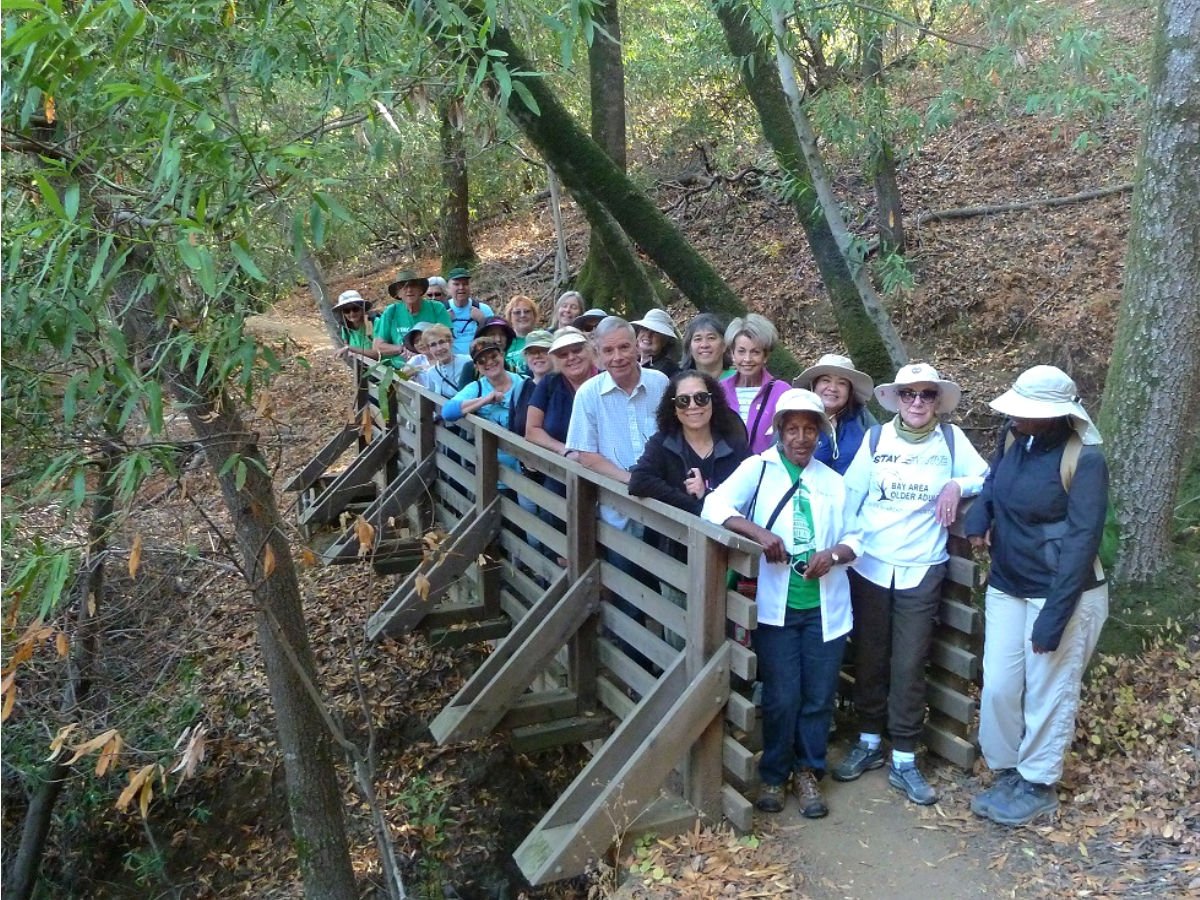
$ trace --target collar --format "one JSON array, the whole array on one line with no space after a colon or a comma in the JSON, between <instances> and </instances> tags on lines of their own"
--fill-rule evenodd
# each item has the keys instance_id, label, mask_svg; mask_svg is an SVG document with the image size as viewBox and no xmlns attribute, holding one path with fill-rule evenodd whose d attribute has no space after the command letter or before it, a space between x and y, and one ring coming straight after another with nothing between
<instances>
[{"instance_id":1,"label":"collar","mask_svg":"<svg viewBox=\"0 0 1200 900\"><path fill-rule=\"evenodd\" d=\"M666 435L663 439L663 447L681 456L684 454L685 443L682 431L678 431ZM732 448L723 437L714 434L713 458L720 458L732 454Z\"/></svg>"},{"instance_id":2,"label":"collar","mask_svg":"<svg viewBox=\"0 0 1200 900\"><path fill-rule=\"evenodd\" d=\"M615 391L626 393L615 381L609 372L605 371L600 377L601 381L599 386L601 394L606 394ZM638 380L632 390L627 393L627 397L635 395L640 391L645 391L645 369L639 366L639 375Z\"/></svg>"}]
</instances>

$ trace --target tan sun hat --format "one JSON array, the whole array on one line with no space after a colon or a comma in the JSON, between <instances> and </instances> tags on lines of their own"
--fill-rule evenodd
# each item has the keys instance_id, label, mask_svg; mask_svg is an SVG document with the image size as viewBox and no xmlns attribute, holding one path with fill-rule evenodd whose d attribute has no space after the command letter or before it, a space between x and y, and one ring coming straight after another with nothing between
<instances>
[{"instance_id":1,"label":"tan sun hat","mask_svg":"<svg viewBox=\"0 0 1200 900\"><path fill-rule=\"evenodd\" d=\"M365 310L369 310L372 302L363 298L359 292L355 290L348 290L343 292L339 295L337 303L332 306L332 312L338 312L351 306L362 306Z\"/></svg>"},{"instance_id":2,"label":"tan sun hat","mask_svg":"<svg viewBox=\"0 0 1200 900\"><path fill-rule=\"evenodd\" d=\"M907 386L920 383L934 383L939 391L937 414L945 414L954 410L961 399L961 388L956 383L942 379L934 367L926 363L915 363L902 367L898 372L894 382L881 385L875 388L875 395L881 406L889 412L899 412L898 390Z\"/></svg>"},{"instance_id":3,"label":"tan sun hat","mask_svg":"<svg viewBox=\"0 0 1200 900\"><path fill-rule=\"evenodd\" d=\"M665 310L658 308L652 308L640 319L630 323L636 328L640 328L648 330L673 340L678 344L680 337L670 316Z\"/></svg>"},{"instance_id":4,"label":"tan sun hat","mask_svg":"<svg viewBox=\"0 0 1200 900\"><path fill-rule=\"evenodd\" d=\"M871 376L856 369L850 357L831 353L820 357L818 363L806 369L791 382L793 387L811 390L817 378L828 375L844 378L851 383L855 399L861 405L867 404L871 398L874 385Z\"/></svg>"},{"instance_id":5,"label":"tan sun hat","mask_svg":"<svg viewBox=\"0 0 1200 900\"><path fill-rule=\"evenodd\" d=\"M1037 365L1021 373L1008 391L990 402L991 408L1006 416L1029 419L1049 419L1068 417L1084 444L1102 444L1102 438L1076 393L1076 384L1066 373L1054 366Z\"/></svg>"}]
</instances>

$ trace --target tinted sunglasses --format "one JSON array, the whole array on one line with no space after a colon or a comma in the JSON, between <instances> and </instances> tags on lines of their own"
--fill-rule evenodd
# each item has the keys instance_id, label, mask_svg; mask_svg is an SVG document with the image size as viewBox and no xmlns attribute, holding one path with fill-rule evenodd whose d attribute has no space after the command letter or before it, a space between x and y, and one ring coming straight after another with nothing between
<instances>
[{"instance_id":1,"label":"tinted sunglasses","mask_svg":"<svg viewBox=\"0 0 1200 900\"><path fill-rule=\"evenodd\" d=\"M694 401L697 407L705 407L709 405L712 396L709 392L703 391L690 395L684 394L676 395L673 401L676 408L683 410L689 408Z\"/></svg>"},{"instance_id":2,"label":"tinted sunglasses","mask_svg":"<svg viewBox=\"0 0 1200 900\"><path fill-rule=\"evenodd\" d=\"M916 391L907 389L901 389L896 392L900 399L908 404L919 398L928 403L933 403L939 397L939 391L935 389L925 389L920 391Z\"/></svg>"}]
</instances>

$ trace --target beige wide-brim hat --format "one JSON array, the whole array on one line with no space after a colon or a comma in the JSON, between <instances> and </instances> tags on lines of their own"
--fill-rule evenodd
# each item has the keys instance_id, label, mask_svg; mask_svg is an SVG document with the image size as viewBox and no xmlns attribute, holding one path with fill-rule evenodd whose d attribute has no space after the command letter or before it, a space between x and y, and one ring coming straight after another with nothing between
<instances>
[{"instance_id":1,"label":"beige wide-brim hat","mask_svg":"<svg viewBox=\"0 0 1200 900\"><path fill-rule=\"evenodd\" d=\"M938 387L939 395L936 412L940 415L949 413L956 408L961 398L961 388L956 383L942 379L934 367L925 363L917 363L903 366L897 374L894 382L881 385L875 388L875 397L883 408L890 412L899 412L898 390L902 388L921 383L933 383Z\"/></svg>"},{"instance_id":2,"label":"beige wide-brim hat","mask_svg":"<svg viewBox=\"0 0 1200 900\"><path fill-rule=\"evenodd\" d=\"M595 328L603 319L608 317L608 313L602 309L598 308L594 308L588 310L573 320L572 325L577 328L589 332Z\"/></svg>"},{"instance_id":3,"label":"beige wide-brim hat","mask_svg":"<svg viewBox=\"0 0 1200 900\"><path fill-rule=\"evenodd\" d=\"M365 310L369 310L372 304L369 300L363 298L359 292L355 290L348 290L340 293L337 303L333 305L332 312L338 312L347 308L357 306L361 306Z\"/></svg>"},{"instance_id":4,"label":"beige wide-brim hat","mask_svg":"<svg viewBox=\"0 0 1200 900\"><path fill-rule=\"evenodd\" d=\"M641 319L631 322L634 327L648 330L673 340L678 344L680 337L669 314L660 308L651 308Z\"/></svg>"},{"instance_id":5,"label":"beige wide-brim hat","mask_svg":"<svg viewBox=\"0 0 1200 900\"><path fill-rule=\"evenodd\" d=\"M869 375L854 368L854 364L849 357L831 353L823 355L816 364L806 369L791 382L793 387L811 390L816 379L824 375L829 375L847 379L851 384L855 398L860 405L866 405L871 398L874 385L873 380Z\"/></svg>"},{"instance_id":6,"label":"beige wide-brim hat","mask_svg":"<svg viewBox=\"0 0 1200 900\"><path fill-rule=\"evenodd\" d=\"M1075 383L1066 373L1054 366L1037 365L1020 374L1009 390L990 402L991 408L1008 417L1028 419L1051 419L1068 417L1084 444L1095 445L1102 443L1102 437L1078 397Z\"/></svg>"}]
</instances>

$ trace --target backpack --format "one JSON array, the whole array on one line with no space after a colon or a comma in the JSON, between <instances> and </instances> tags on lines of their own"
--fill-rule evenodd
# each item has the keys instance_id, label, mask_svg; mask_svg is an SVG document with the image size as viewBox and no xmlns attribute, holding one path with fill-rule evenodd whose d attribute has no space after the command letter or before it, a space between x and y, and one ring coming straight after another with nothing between
<instances>
[{"instance_id":1,"label":"backpack","mask_svg":"<svg viewBox=\"0 0 1200 900\"><path fill-rule=\"evenodd\" d=\"M1105 569L1113 566L1119 542L1119 532L1111 504L1107 506L1101 541L1097 557L1094 561L1093 572L1098 581L1105 581ZM1060 480L1065 492L1069 493L1084 444L1077 432L1072 431L1067 439L1060 462L1059 470ZM1002 455L1007 453L1010 447L1015 443L1016 437L1010 428L1006 428Z\"/></svg>"}]
</instances>

